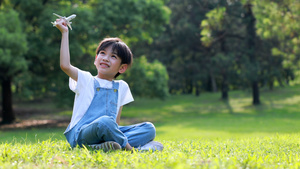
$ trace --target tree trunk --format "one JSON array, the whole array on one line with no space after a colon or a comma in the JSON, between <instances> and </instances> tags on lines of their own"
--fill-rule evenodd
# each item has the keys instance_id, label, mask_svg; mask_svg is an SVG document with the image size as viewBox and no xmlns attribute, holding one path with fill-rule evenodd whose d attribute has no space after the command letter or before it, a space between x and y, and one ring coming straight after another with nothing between
<instances>
[{"instance_id":1,"label":"tree trunk","mask_svg":"<svg viewBox=\"0 0 300 169\"><path fill-rule=\"evenodd\" d=\"M0 123L4 124L8 124L14 122L15 118L15 117L12 106L12 98L11 81L11 77L2 79L2 122Z\"/></svg>"},{"instance_id":2,"label":"tree trunk","mask_svg":"<svg viewBox=\"0 0 300 169\"><path fill-rule=\"evenodd\" d=\"M193 92L193 84L191 79L187 79L186 82L186 86L187 94L192 94Z\"/></svg>"},{"instance_id":3,"label":"tree trunk","mask_svg":"<svg viewBox=\"0 0 300 169\"><path fill-rule=\"evenodd\" d=\"M196 85L196 96L200 96L200 87L199 83L196 83L195 87Z\"/></svg>"},{"instance_id":4,"label":"tree trunk","mask_svg":"<svg viewBox=\"0 0 300 169\"><path fill-rule=\"evenodd\" d=\"M259 82L255 81L252 83L252 87L253 101L254 106L255 105L259 105L260 104L259 95L259 90L258 83Z\"/></svg>"},{"instance_id":5,"label":"tree trunk","mask_svg":"<svg viewBox=\"0 0 300 169\"><path fill-rule=\"evenodd\" d=\"M217 84L216 85L216 80L211 70L209 72L210 76L210 80L212 89L212 93L213 91L214 93L218 91Z\"/></svg>"},{"instance_id":6,"label":"tree trunk","mask_svg":"<svg viewBox=\"0 0 300 169\"><path fill-rule=\"evenodd\" d=\"M267 83L268 83L269 90L271 90L272 91L274 87L274 80L276 79L272 78L270 80L269 79Z\"/></svg>"},{"instance_id":7,"label":"tree trunk","mask_svg":"<svg viewBox=\"0 0 300 169\"><path fill-rule=\"evenodd\" d=\"M223 74L222 84L221 88L222 90L222 94L221 99L224 100L228 100L229 96L228 95L228 83L227 79L226 74Z\"/></svg>"},{"instance_id":8,"label":"tree trunk","mask_svg":"<svg viewBox=\"0 0 300 169\"><path fill-rule=\"evenodd\" d=\"M228 71L225 69L228 69L227 66L223 65L222 68L222 80L221 89L222 94L221 99L223 100L227 100L229 99L228 92L229 89L228 84L229 86L227 77ZM227 54L226 44L225 39L223 36L220 40L220 46L221 50L225 57L228 57ZM220 31L219 34L220 37L224 35L225 33L224 31Z\"/></svg>"},{"instance_id":9,"label":"tree trunk","mask_svg":"<svg viewBox=\"0 0 300 169\"><path fill-rule=\"evenodd\" d=\"M256 31L255 28L255 18L252 11L252 4L249 3L245 5L246 11L245 18L247 23L246 24L247 39L248 53L250 60L251 64L254 66L256 65L255 46ZM259 105L260 103L259 94L258 77L257 70L256 70L253 75L254 77L252 81L252 85L253 103L255 105Z\"/></svg>"}]
</instances>

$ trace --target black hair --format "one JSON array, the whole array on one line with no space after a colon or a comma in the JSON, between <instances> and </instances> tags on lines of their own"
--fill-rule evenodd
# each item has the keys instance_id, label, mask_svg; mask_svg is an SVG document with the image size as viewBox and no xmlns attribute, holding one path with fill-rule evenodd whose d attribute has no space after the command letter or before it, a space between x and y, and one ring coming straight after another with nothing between
<instances>
[{"instance_id":1,"label":"black hair","mask_svg":"<svg viewBox=\"0 0 300 169\"><path fill-rule=\"evenodd\" d=\"M127 64L129 68L132 64L133 60L133 56L131 51L129 47L119 38L104 38L106 39L102 40L97 48L96 53L96 55L98 55L100 51L105 49L106 48L110 46L112 47L112 51L121 59L121 64ZM119 76L120 75L119 71L115 76L115 78Z\"/></svg>"}]
</instances>

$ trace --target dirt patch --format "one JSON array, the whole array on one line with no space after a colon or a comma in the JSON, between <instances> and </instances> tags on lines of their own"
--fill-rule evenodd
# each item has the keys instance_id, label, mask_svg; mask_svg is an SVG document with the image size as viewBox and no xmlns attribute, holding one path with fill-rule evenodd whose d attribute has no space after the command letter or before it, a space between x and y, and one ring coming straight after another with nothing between
<instances>
[{"instance_id":1,"label":"dirt patch","mask_svg":"<svg viewBox=\"0 0 300 169\"><path fill-rule=\"evenodd\" d=\"M65 127L68 125L69 121L70 120L21 120L16 122L15 122L11 124L6 124L0 125L0 130L9 130L22 129L39 128L46 128L61 127Z\"/></svg>"},{"instance_id":2,"label":"dirt patch","mask_svg":"<svg viewBox=\"0 0 300 169\"><path fill-rule=\"evenodd\" d=\"M63 110L56 109L40 108L35 108L31 106L25 107L27 106L15 106L14 108L14 112L17 120L14 123L10 124L1 124L0 126L0 130L17 130L21 129L40 128L50 128L59 127L66 128L68 125L70 121L71 117L59 115L56 113ZM0 119L0 123L2 121L1 117ZM1 113L1 109L0 107L0 111Z\"/></svg>"}]
</instances>

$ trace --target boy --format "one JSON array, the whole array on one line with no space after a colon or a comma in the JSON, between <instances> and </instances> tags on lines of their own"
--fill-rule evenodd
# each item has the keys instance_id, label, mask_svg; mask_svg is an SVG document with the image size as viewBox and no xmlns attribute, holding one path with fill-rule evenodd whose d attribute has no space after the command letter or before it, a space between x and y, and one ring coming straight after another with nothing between
<instances>
[{"instance_id":1,"label":"boy","mask_svg":"<svg viewBox=\"0 0 300 169\"><path fill-rule=\"evenodd\" d=\"M130 103L133 99L129 87L126 82L122 80L116 81L114 80L118 75L123 73L130 67L133 58L130 50L128 46L118 38L106 38L100 43L96 51L96 57L94 63L97 69L97 76L93 76L88 72L83 71L71 65L70 60L68 33L68 28L65 19L56 19L56 27L62 32L62 37L60 53L60 67L70 78L69 83L70 89L76 93L73 110L72 118L70 123L64 134L72 147L85 145L95 149L102 149L105 151L121 149L130 150L134 147L143 150L163 150L162 144L151 140L155 139L155 128L152 123L146 122L129 126L119 126L120 118L123 105Z\"/></svg>"}]
</instances>

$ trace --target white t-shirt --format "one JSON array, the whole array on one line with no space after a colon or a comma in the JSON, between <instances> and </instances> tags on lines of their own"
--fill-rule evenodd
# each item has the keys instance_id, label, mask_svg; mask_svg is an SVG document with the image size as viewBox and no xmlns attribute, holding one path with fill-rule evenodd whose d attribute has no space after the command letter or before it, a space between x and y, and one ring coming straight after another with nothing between
<instances>
[{"instance_id":1,"label":"white t-shirt","mask_svg":"<svg viewBox=\"0 0 300 169\"><path fill-rule=\"evenodd\" d=\"M77 82L71 78L69 78L69 88L75 93L75 97L72 116L70 124L69 129L73 128L77 123L83 116L89 107L91 103L94 96L94 77L97 80L102 88L112 88L113 85L112 82L107 80L92 76L90 72L83 71L79 69L78 70L78 77ZM119 111L120 107L133 101L134 101L132 94L128 85L125 81L121 80L117 80L114 82L119 82L118 98L117 109L117 114Z\"/></svg>"}]
</instances>

